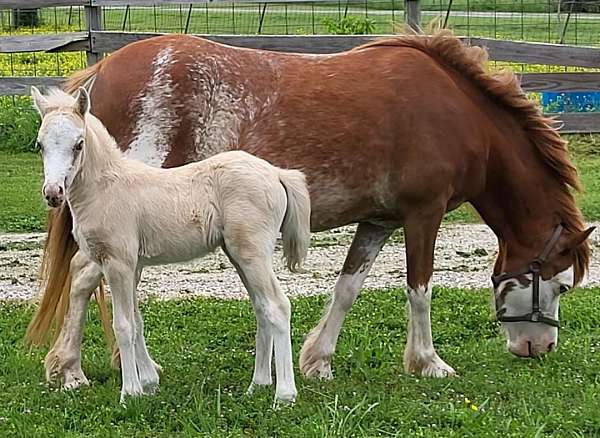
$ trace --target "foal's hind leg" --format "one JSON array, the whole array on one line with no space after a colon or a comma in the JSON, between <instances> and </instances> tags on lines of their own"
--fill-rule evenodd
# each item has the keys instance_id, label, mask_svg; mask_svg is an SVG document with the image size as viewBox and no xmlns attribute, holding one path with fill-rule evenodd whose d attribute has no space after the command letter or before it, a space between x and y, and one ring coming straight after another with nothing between
<instances>
[{"instance_id":1,"label":"foal's hind leg","mask_svg":"<svg viewBox=\"0 0 600 438\"><path fill-rule=\"evenodd\" d=\"M272 250L265 252L263 248L256 250L252 242L230 242L226 239L225 244L229 256L241 272L242 279L246 285L254 307L261 335L257 337L257 352L253 384L264 384L270 382L270 373L271 339L273 340L275 355L276 385L276 400L293 403L297 394L294 378L291 345L290 323L291 309L289 300L281 290L279 284L272 267ZM255 235L253 239L264 244L271 245L267 240Z\"/></svg>"},{"instance_id":2,"label":"foal's hind leg","mask_svg":"<svg viewBox=\"0 0 600 438\"><path fill-rule=\"evenodd\" d=\"M444 211L442 208L438 214L428 214L416 215L407 219L405 223L405 235L407 258L407 275L408 285L406 293L409 305L409 323L407 341L404 357L404 364L406 372L433 377L443 377L456 374L454 369L448 365L439 357L434 348L432 338L430 314L432 289L431 282L435 241Z\"/></svg>"},{"instance_id":3,"label":"foal's hind leg","mask_svg":"<svg viewBox=\"0 0 600 438\"><path fill-rule=\"evenodd\" d=\"M63 381L63 387L67 389L74 389L83 384L87 386L88 382L81 368L81 345L89 298L93 291L99 284L102 277L102 272L100 266L93 262L81 252L77 252L71 262L71 272L72 280L69 298L70 300L68 312L57 342L45 358L46 378L50 380L57 376L61 376Z\"/></svg>"},{"instance_id":4,"label":"foal's hind leg","mask_svg":"<svg viewBox=\"0 0 600 438\"><path fill-rule=\"evenodd\" d=\"M308 377L332 378L331 360L344 319L359 293L361 287L382 247L394 230L393 228L384 228L380 226L367 223L360 223L358 227L340 275L335 286L333 297L326 314L322 317L318 324L309 334L302 348L300 356L300 367L303 374Z\"/></svg>"},{"instance_id":5,"label":"foal's hind leg","mask_svg":"<svg viewBox=\"0 0 600 438\"><path fill-rule=\"evenodd\" d=\"M255 312L255 316L257 325L255 357L255 366L252 381L246 393L252 394L257 388L267 386L272 384L271 366L273 350L273 335L268 322L263 313L256 310L257 308L256 295L249 293ZM250 286L242 268L230 255L226 247L223 248L229 259L233 264L247 291L250 291Z\"/></svg>"}]
</instances>

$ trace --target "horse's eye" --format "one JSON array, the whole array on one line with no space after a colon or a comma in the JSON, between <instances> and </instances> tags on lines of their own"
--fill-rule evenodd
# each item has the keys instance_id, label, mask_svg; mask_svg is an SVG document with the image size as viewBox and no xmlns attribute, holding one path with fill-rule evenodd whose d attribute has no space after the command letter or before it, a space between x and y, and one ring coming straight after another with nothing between
<instances>
[{"instance_id":1,"label":"horse's eye","mask_svg":"<svg viewBox=\"0 0 600 438\"><path fill-rule=\"evenodd\" d=\"M76 144L75 146L75 150L80 151L82 150L83 146L83 140L79 140Z\"/></svg>"},{"instance_id":2,"label":"horse's eye","mask_svg":"<svg viewBox=\"0 0 600 438\"><path fill-rule=\"evenodd\" d=\"M570 288L566 285L561 285L559 289L559 293L562 294L563 294L569 291Z\"/></svg>"}]
</instances>

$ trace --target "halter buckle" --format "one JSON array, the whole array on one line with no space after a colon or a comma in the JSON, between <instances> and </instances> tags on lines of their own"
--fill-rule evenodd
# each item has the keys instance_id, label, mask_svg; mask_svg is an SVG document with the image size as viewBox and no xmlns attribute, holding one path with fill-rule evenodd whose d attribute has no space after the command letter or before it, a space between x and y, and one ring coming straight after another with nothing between
<instances>
[{"instance_id":1,"label":"halter buckle","mask_svg":"<svg viewBox=\"0 0 600 438\"><path fill-rule=\"evenodd\" d=\"M540 311L535 311L537 312L532 312L530 315L530 321L533 322L540 322L543 316L542 312Z\"/></svg>"},{"instance_id":2,"label":"halter buckle","mask_svg":"<svg viewBox=\"0 0 600 438\"><path fill-rule=\"evenodd\" d=\"M541 272L542 263L541 260L537 259L534 259L529 265L529 269L532 274L533 274Z\"/></svg>"}]
</instances>

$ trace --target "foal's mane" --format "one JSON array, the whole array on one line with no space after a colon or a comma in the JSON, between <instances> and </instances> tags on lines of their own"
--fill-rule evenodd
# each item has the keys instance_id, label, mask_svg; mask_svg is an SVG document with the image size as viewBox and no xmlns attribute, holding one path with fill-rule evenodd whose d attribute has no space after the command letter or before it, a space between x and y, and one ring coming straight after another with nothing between
<instances>
[{"instance_id":1,"label":"foal's mane","mask_svg":"<svg viewBox=\"0 0 600 438\"><path fill-rule=\"evenodd\" d=\"M537 151L542 161L559 184L560 190L556 197L560 218L566 230L570 232L578 232L584 230L584 220L572 194L572 189L580 192L582 188L575 168L570 160L566 141L561 138L555 127L554 119L544 116L537 103L528 99L521 87L518 78L511 70L489 71L487 67L488 53L484 48L466 45L449 31L445 30L428 36L407 35L375 40L353 50L360 50L376 47L405 47L417 49L428 55L447 68L451 68L467 78L483 92L500 105L512 113ZM587 240L576 248L574 259L575 283L580 282L588 268L590 253L589 244Z\"/></svg>"},{"instance_id":2,"label":"foal's mane","mask_svg":"<svg viewBox=\"0 0 600 438\"><path fill-rule=\"evenodd\" d=\"M63 108L67 109L71 109L75 104L75 100L73 96L67 93L59 88L55 87L51 87L44 95L47 101L49 106L49 110L54 110Z\"/></svg>"}]
</instances>

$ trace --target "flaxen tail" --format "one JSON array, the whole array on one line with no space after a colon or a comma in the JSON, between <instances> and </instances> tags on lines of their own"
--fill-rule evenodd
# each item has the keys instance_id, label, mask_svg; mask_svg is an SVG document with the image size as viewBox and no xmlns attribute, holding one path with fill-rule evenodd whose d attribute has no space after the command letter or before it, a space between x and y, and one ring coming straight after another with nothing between
<instances>
[{"instance_id":1,"label":"flaxen tail","mask_svg":"<svg viewBox=\"0 0 600 438\"><path fill-rule=\"evenodd\" d=\"M40 272L40 288L42 292L42 297L33 318L28 327L26 334L26 340L35 345L42 345L50 336L54 331L54 337L58 336L61 327L69 304L69 295L71 280L69 269L71 259L78 250L77 245L71 234L72 219L68 206L64 206L59 209L49 211L47 221L47 236L44 248Z\"/></svg>"},{"instance_id":2,"label":"flaxen tail","mask_svg":"<svg viewBox=\"0 0 600 438\"><path fill-rule=\"evenodd\" d=\"M287 193L287 210L281 227L284 257L288 268L291 272L296 272L306 257L310 241L310 218L311 210L309 193L304 174L296 170L279 170L279 178Z\"/></svg>"}]
</instances>

